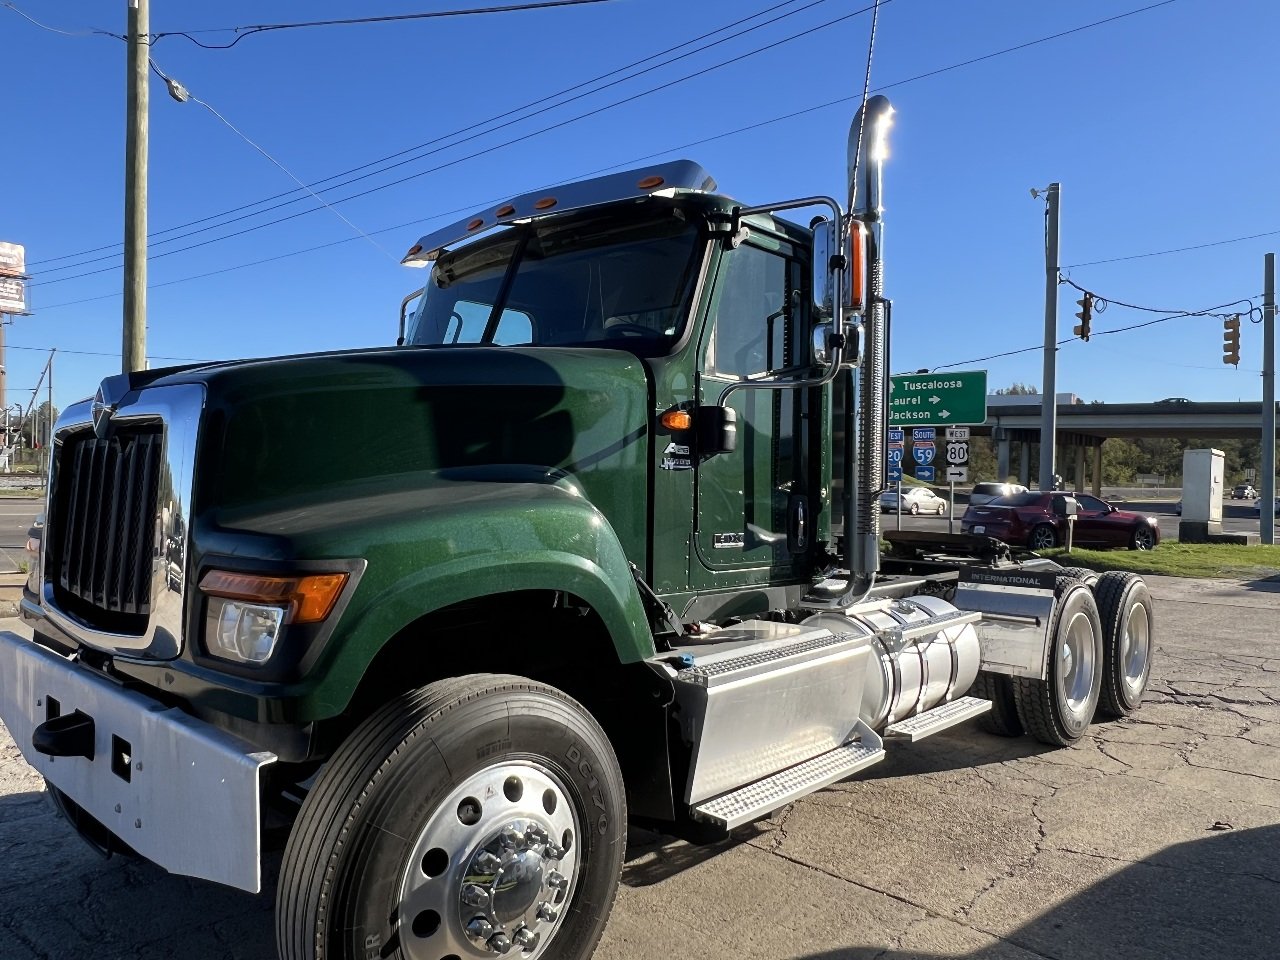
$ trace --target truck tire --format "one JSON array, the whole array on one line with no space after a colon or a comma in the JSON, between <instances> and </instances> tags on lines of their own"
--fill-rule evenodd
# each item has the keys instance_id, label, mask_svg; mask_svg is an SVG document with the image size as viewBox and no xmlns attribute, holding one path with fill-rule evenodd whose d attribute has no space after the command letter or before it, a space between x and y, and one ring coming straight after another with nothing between
<instances>
[{"instance_id":1,"label":"truck tire","mask_svg":"<svg viewBox=\"0 0 1280 960\"><path fill-rule=\"evenodd\" d=\"M1013 683L1017 712L1024 728L1038 741L1051 745L1068 746L1080 739L1087 730L1095 712L1101 691L1104 653L1103 634L1097 604L1089 587L1080 580L1060 576L1056 588L1057 600L1050 625L1045 679L1014 678Z\"/></svg>"},{"instance_id":2,"label":"truck tire","mask_svg":"<svg viewBox=\"0 0 1280 960\"><path fill-rule=\"evenodd\" d=\"M1018 716L1013 692L1012 679L1008 676L980 671L968 695L991 701L991 709L977 718L978 728L995 735L1005 737L1019 737L1025 732Z\"/></svg>"},{"instance_id":3,"label":"truck tire","mask_svg":"<svg viewBox=\"0 0 1280 960\"><path fill-rule=\"evenodd\" d=\"M623 780L609 741L593 718L569 696L542 684L512 676L475 675L434 683L396 698L359 725L327 763L305 801L286 845L276 903L277 946L281 960L349 960L368 957L430 958L492 954L551 960L587 960L601 935L615 897L625 848L626 814Z\"/></svg>"},{"instance_id":4,"label":"truck tire","mask_svg":"<svg viewBox=\"0 0 1280 960\"><path fill-rule=\"evenodd\" d=\"M1088 568L1078 567L1064 567L1061 575L1080 580L1084 582L1092 588L1094 588L1099 578L1098 572Z\"/></svg>"},{"instance_id":5,"label":"truck tire","mask_svg":"<svg viewBox=\"0 0 1280 960\"><path fill-rule=\"evenodd\" d=\"M1104 647L1102 687L1098 710L1102 717L1117 718L1129 715L1139 707L1150 677L1154 617L1152 600L1149 591L1141 577L1132 573L1113 571L1105 573L1099 578L1095 593L1103 629Z\"/></svg>"}]
</instances>

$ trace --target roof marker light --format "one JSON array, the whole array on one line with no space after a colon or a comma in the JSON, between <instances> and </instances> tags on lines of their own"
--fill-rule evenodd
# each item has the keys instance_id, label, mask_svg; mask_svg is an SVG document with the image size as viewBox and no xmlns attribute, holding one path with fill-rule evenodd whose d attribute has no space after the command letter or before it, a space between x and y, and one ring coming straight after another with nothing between
<instances>
[{"instance_id":1,"label":"roof marker light","mask_svg":"<svg viewBox=\"0 0 1280 960\"><path fill-rule=\"evenodd\" d=\"M553 197L544 197L535 202L534 207L538 210L545 210L555 206L558 201Z\"/></svg>"},{"instance_id":2,"label":"roof marker light","mask_svg":"<svg viewBox=\"0 0 1280 960\"><path fill-rule=\"evenodd\" d=\"M515 207L509 203L496 210L496 216L499 218L504 218L513 215L515 212Z\"/></svg>"},{"instance_id":3,"label":"roof marker light","mask_svg":"<svg viewBox=\"0 0 1280 960\"><path fill-rule=\"evenodd\" d=\"M664 177L653 175L644 178L637 182L638 189L652 189L662 186L665 182Z\"/></svg>"},{"instance_id":4,"label":"roof marker light","mask_svg":"<svg viewBox=\"0 0 1280 960\"><path fill-rule=\"evenodd\" d=\"M467 231L473 231L478 229L484 225L484 218L476 217L467 224Z\"/></svg>"}]
</instances>

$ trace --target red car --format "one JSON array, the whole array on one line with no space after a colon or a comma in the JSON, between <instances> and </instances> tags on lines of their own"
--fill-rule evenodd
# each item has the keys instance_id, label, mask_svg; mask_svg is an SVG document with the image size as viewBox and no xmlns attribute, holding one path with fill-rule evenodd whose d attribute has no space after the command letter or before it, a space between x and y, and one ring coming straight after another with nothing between
<instances>
[{"instance_id":1,"label":"red car","mask_svg":"<svg viewBox=\"0 0 1280 960\"><path fill-rule=\"evenodd\" d=\"M1012 544L1024 544L1032 549L1046 549L1066 543L1067 518L1055 511L1053 501L1070 495L1060 492L1029 492L1000 498L981 505L971 505L961 519L962 533L988 536ZM1076 516L1073 543L1081 547L1123 547L1140 550L1153 549L1160 541L1160 531L1156 518L1118 509L1099 499L1088 495L1074 495L1080 509Z\"/></svg>"}]
</instances>

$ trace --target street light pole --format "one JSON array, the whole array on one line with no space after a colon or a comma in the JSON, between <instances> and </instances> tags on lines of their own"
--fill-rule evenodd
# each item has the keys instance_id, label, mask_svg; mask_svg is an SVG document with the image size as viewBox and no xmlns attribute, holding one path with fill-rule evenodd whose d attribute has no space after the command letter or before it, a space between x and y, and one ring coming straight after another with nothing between
<instances>
[{"instance_id":1,"label":"street light pole","mask_svg":"<svg viewBox=\"0 0 1280 960\"><path fill-rule=\"evenodd\" d=\"M1060 183L1050 183L1044 194L1046 201L1045 262L1046 270L1044 343L1039 478L1040 490L1051 490L1054 484L1056 441L1056 350L1058 323L1058 289L1060 226L1059 221Z\"/></svg>"},{"instance_id":2,"label":"street light pole","mask_svg":"<svg viewBox=\"0 0 1280 960\"><path fill-rule=\"evenodd\" d=\"M122 361L123 373L146 368L147 214L149 80L149 0L128 0L127 102L125 164L125 220Z\"/></svg>"}]
</instances>

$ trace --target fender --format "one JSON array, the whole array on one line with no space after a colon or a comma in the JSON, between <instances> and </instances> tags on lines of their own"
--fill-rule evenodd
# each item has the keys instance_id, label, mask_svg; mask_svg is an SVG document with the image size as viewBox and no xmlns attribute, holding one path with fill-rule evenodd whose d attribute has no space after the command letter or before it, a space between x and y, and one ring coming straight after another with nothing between
<instances>
[{"instance_id":1,"label":"fender","mask_svg":"<svg viewBox=\"0 0 1280 960\"><path fill-rule=\"evenodd\" d=\"M619 538L603 514L584 495L573 478L560 471L536 466L500 465L432 473L430 481L335 499L300 510L223 520L229 527L289 540L288 552L298 561L364 557L367 567L339 621L303 665L304 675L289 693L299 698L299 720L323 719L343 711L370 663L387 642L420 617L457 603L529 589L563 590L581 598L595 610L608 630L620 663L636 662L656 652L647 617ZM511 630L520 630L519 611L512 610Z\"/></svg>"}]
</instances>

